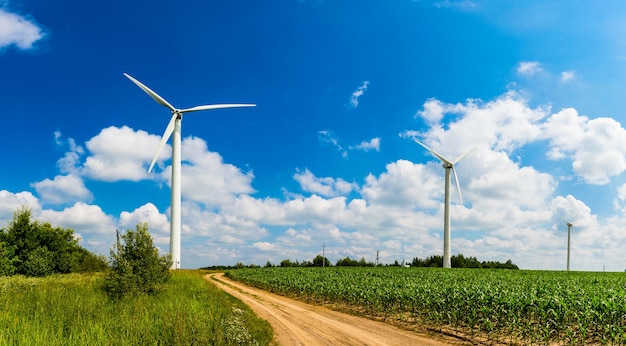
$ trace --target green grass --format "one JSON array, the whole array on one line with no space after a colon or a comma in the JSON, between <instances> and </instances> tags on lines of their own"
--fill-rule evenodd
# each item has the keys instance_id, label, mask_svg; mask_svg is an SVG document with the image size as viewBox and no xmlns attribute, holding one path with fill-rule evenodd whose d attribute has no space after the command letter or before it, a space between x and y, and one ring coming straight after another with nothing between
<instances>
[{"instance_id":1,"label":"green grass","mask_svg":"<svg viewBox=\"0 0 626 346\"><path fill-rule=\"evenodd\" d=\"M116 301L109 299L102 289L103 275L81 275L77 274L50 276L46 278L0 277L0 345L268 345L272 339L273 333L268 323L259 319L242 303L218 289L203 278L200 271L176 271L165 291L155 296L140 296Z\"/></svg>"},{"instance_id":2,"label":"green grass","mask_svg":"<svg viewBox=\"0 0 626 346\"><path fill-rule=\"evenodd\" d=\"M334 267L330 268L266 268L233 270L226 273L229 277L274 292L320 302L338 303L356 313L372 315L392 321L418 324L432 329L451 331L476 340L488 340L506 343L559 344L626 344L626 273L612 273L526 271L424 268L371 268Z\"/></svg>"}]
</instances>

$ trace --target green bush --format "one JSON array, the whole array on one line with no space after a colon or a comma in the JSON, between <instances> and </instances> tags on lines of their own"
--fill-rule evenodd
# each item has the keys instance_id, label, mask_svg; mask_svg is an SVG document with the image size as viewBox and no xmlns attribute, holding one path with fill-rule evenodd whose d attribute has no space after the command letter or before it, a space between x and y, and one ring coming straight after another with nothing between
<instances>
[{"instance_id":1,"label":"green bush","mask_svg":"<svg viewBox=\"0 0 626 346\"><path fill-rule=\"evenodd\" d=\"M26 275L40 277L49 275L53 273L55 266L54 257L54 253L50 251L44 246L40 246L34 250L29 253L26 260L23 265L23 268Z\"/></svg>"},{"instance_id":2,"label":"green bush","mask_svg":"<svg viewBox=\"0 0 626 346\"><path fill-rule=\"evenodd\" d=\"M111 250L110 259L110 269L106 275L104 288L111 298L120 298L128 295L147 294L159 293L165 286L171 275L169 269L171 265L170 256L159 256L158 252L149 233L147 224L140 224L136 226L136 231L128 230L125 234L121 235L122 241Z\"/></svg>"},{"instance_id":3,"label":"green bush","mask_svg":"<svg viewBox=\"0 0 626 346\"><path fill-rule=\"evenodd\" d=\"M5 242L0 242L0 276L6 276L15 274L17 262L19 261L15 253L15 246L11 246Z\"/></svg>"}]
</instances>

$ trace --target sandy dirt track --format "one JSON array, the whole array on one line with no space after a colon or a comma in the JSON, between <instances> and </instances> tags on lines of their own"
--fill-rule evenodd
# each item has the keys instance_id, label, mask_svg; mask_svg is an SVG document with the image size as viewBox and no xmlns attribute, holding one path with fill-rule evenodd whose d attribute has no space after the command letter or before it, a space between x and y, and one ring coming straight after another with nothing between
<instances>
[{"instance_id":1,"label":"sandy dirt track","mask_svg":"<svg viewBox=\"0 0 626 346\"><path fill-rule=\"evenodd\" d=\"M301 345L311 346L320 345L421 345L427 346L442 345L460 345L465 343L444 340L404 330L391 325L331 310L327 308L308 304L260 290L226 278L223 273L207 274L206 278L223 290L246 303L258 316L268 321L274 329L276 342L282 346Z\"/></svg>"}]
</instances>

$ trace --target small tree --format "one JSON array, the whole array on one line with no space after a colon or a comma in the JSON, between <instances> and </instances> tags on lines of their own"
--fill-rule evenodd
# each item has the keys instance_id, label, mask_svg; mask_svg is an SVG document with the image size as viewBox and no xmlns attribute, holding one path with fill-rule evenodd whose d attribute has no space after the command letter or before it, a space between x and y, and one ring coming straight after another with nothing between
<instances>
[{"instance_id":1,"label":"small tree","mask_svg":"<svg viewBox=\"0 0 626 346\"><path fill-rule=\"evenodd\" d=\"M148 232L148 227L145 223L136 225L136 231L129 230L121 236L121 242L114 246L110 253L110 268L105 279L105 290L112 298L120 298L127 295L135 295L143 293L152 294L160 292L171 277L169 269L171 265L170 256L159 256L157 248L153 244L152 238Z\"/></svg>"},{"instance_id":2,"label":"small tree","mask_svg":"<svg viewBox=\"0 0 626 346\"><path fill-rule=\"evenodd\" d=\"M318 255L313 259L312 266L322 267L327 266L331 266L331 264L329 260L327 258L320 255Z\"/></svg>"}]
</instances>

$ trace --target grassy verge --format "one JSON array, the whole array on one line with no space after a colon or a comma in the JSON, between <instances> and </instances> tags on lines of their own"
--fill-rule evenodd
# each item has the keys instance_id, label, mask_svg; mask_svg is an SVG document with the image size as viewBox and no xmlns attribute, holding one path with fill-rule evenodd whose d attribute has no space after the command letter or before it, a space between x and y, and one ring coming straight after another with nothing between
<instances>
[{"instance_id":1,"label":"grassy verge","mask_svg":"<svg viewBox=\"0 0 626 346\"><path fill-rule=\"evenodd\" d=\"M0 345L268 345L272 338L272 330L268 323L259 319L242 303L221 291L204 279L200 271L177 271L165 291L155 296L142 296L114 301L110 300L102 290L103 276L74 274L53 276L45 278L0 277Z\"/></svg>"}]
</instances>

